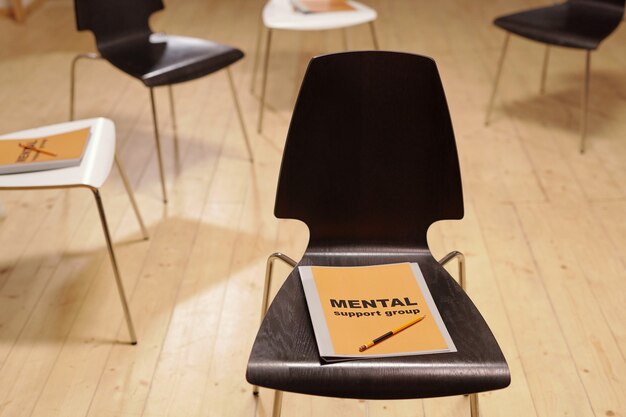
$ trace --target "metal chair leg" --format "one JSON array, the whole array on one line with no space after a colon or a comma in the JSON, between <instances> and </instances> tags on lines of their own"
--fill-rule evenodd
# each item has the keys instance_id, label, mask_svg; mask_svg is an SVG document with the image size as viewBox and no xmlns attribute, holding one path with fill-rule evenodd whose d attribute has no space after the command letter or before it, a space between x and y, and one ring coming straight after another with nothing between
<instances>
[{"instance_id":1,"label":"metal chair leg","mask_svg":"<svg viewBox=\"0 0 626 417\"><path fill-rule=\"evenodd\" d=\"M459 276L459 280L461 288L465 291L467 290L466 272L465 263L465 258L462 252L456 251L452 251L442 258L439 262L442 266L444 266L453 259L458 259ZM474 393L469 395L470 405L470 409L471 417L479 417L478 395Z\"/></svg>"},{"instance_id":2,"label":"metal chair leg","mask_svg":"<svg viewBox=\"0 0 626 417\"><path fill-rule=\"evenodd\" d=\"M349 47L348 45L348 41L347 30L344 28L341 29L342 39L343 49L344 51L348 51Z\"/></svg>"},{"instance_id":3,"label":"metal chair leg","mask_svg":"<svg viewBox=\"0 0 626 417\"><path fill-rule=\"evenodd\" d=\"M154 129L155 135L157 156L162 190L163 200L164 204L168 203L167 202L167 196L165 179L162 155L160 143L160 136L159 132L154 94L153 88L149 88L153 120Z\"/></svg>"},{"instance_id":4,"label":"metal chair leg","mask_svg":"<svg viewBox=\"0 0 626 417\"><path fill-rule=\"evenodd\" d=\"M540 88L540 94L544 94L545 92L545 85L547 76L547 72L549 61L550 49L550 45L546 45L546 47L544 55L543 65L542 70Z\"/></svg>"},{"instance_id":5,"label":"metal chair leg","mask_svg":"<svg viewBox=\"0 0 626 417\"><path fill-rule=\"evenodd\" d=\"M96 53L88 53L86 54L82 54L76 55L73 59L71 64L70 79L70 99L69 120L72 121L74 120L75 96L75 79L76 65L78 60L86 58L87 59L101 59L100 55Z\"/></svg>"},{"instance_id":6,"label":"metal chair leg","mask_svg":"<svg viewBox=\"0 0 626 417\"><path fill-rule=\"evenodd\" d=\"M262 16L262 11L261 16L258 23L257 35L256 40L254 57L252 73L250 91L251 94L254 94L255 90L259 59L261 45L262 41L263 33L263 28L264 26Z\"/></svg>"},{"instance_id":7,"label":"metal chair leg","mask_svg":"<svg viewBox=\"0 0 626 417\"><path fill-rule=\"evenodd\" d=\"M474 393L475 394L470 394L469 398L470 402L470 409L471 417L479 417L479 409L478 394Z\"/></svg>"},{"instance_id":8,"label":"metal chair leg","mask_svg":"<svg viewBox=\"0 0 626 417\"><path fill-rule=\"evenodd\" d=\"M287 264L293 268L297 265L297 262L288 256L280 252L275 252L268 257L266 264L266 269L264 285L262 304L260 318L261 323L267 311L269 300L269 292L271 285L272 276L273 272L273 264L276 259L280 260ZM259 390L259 386L253 385L253 394L258 395Z\"/></svg>"},{"instance_id":9,"label":"metal chair leg","mask_svg":"<svg viewBox=\"0 0 626 417\"><path fill-rule=\"evenodd\" d=\"M485 124L486 126L489 125L489 121L494 102L495 97L500 78L504 60L508 46L509 39L511 34L507 32L506 35L498 65L498 66L495 78L492 92L488 106L486 115Z\"/></svg>"},{"instance_id":10,"label":"metal chair leg","mask_svg":"<svg viewBox=\"0 0 626 417\"><path fill-rule=\"evenodd\" d=\"M376 50L380 50L379 44L376 33L374 23L372 20L370 23L369 21L369 25L372 38L375 51Z\"/></svg>"},{"instance_id":11,"label":"metal chair leg","mask_svg":"<svg viewBox=\"0 0 626 417\"><path fill-rule=\"evenodd\" d=\"M24 9L24 7L21 1L22 0L11 0L11 6L12 12L16 22L20 23L24 22L26 13Z\"/></svg>"},{"instance_id":12,"label":"metal chair leg","mask_svg":"<svg viewBox=\"0 0 626 417\"><path fill-rule=\"evenodd\" d=\"M462 252L456 251L452 251L445 256L439 261L440 265L444 266L453 259L458 259L459 275L459 281L460 285L465 292L467 287L466 279L465 258Z\"/></svg>"},{"instance_id":13,"label":"metal chair leg","mask_svg":"<svg viewBox=\"0 0 626 417\"><path fill-rule=\"evenodd\" d=\"M585 77L581 100L581 110L580 133L580 152L581 154L585 152L585 144L587 127L588 105L589 88L590 78L591 52L590 50L586 51L585 73Z\"/></svg>"},{"instance_id":14,"label":"metal chair leg","mask_svg":"<svg viewBox=\"0 0 626 417\"><path fill-rule=\"evenodd\" d=\"M132 206L141 229L144 240L148 240L149 236L143 221L135 199L134 194L130 185L128 179L116 151L115 156L115 162L118 169L130 201Z\"/></svg>"},{"instance_id":15,"label":"metal chair leg","mask_svg":"<svg viewBox=\"0 0 626 417\"><path fill-rule=\"evenodd\" d=\"M252 149L247 132L241 108L239 102L236 90L231 71L229 67L226 68L231 90L240 125L245 142L248 154L249 160L253 163L253 154Z\"/></svg>"},{"instance_id":16,"label":"metal chair leg","mask_svg":"<svg viewBox=\"0 0 626 417\"><path fill-rule=\"evenodd\" d=\"M267 34L265 55L264 60L262 82L262 88L259 113L258 124L257 130L259 134L262 132L263 116L265 104L265 99L266 93L268 72L271 43L272 33L272 29L268 28Z\"/></svg>"},{"instance_id":17,"label":"metal chair leg","mask_svg":"<svg viewBox=\"0 0 626 417\"><path fill-rule=\"evenodd\" d=\"M281 413L282 405L282 391L280 391L276 390L275 393L274 397L274 401L272 413L272 417L280 417Z\"/></svg>"},{"instance_id":18,"label":"metal chair leg","mask_svg":"<svg viewBox=\"0 0 626 417\"><path fill-rule=\"evenodd\" d=\"M177 164L180 162L179 143L178 138L176 117L174 100L173 93L173 89L171 85L168 85L168 93L170 104L170 110L172 122L173 131L173 135L174 149L175 160Z\"/></svg>"},{"instance_id":19,"label":"metal chair leg","mask_svg":"<svg viewBox=\"0 0 626 417\"><path fill-rule=\"evenodd\" d=\"M269 291L271 286L271 282L273 271L273 267L274 261L278 259L282 261L293 268L297 265L297 262L288 256L280 252L275 252L268 257L266 264L266 270L264 288L262 305L261 312L261 322L267 310L269 302Z\"/></svg>"},{"instance_id":20,"label":"metal chair leg","mask_svg":"<svg viewBox=\"0 0 626 417\"><path fill-rule=\"evenodd\" d=\"M132 344L135 345L137 341L136 335L132 321L125 293L118 266L112 244L108 226L99 190L94 188L92 189L97 205L108 250L119 294L124 312L125 317Z\"/></svg>"}]
</instances>

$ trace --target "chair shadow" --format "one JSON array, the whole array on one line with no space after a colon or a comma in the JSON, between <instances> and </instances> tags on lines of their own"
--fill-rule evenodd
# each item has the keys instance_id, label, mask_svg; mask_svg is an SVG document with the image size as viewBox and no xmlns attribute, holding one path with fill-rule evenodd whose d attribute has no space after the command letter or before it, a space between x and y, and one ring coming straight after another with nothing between
<instances>
[{"instance_id":1,"label":"chair shadow","mask_svg":"<svg viewBox=\"0 0 626 417\"><path fill-rule=\"evenodd\" d=\"M101 247L93 250L64 252L56 265L52 264L56 255L26 256L13 265L0 262L0 270L7 278L0 287L0 298L5 299L0 318L0 343L29 344L68 343L127 344L125 324L105 243L103 238ZM196 285L194 293L183 292L192 298L227 280L231 276L260 262L263 264L275 243L256 234L245 233L215 225L178 218L166 218L150 229L151 235L172 230L184 231L195 230L198 238L215 240L215 242L233 242L230 258L219 262L228 262L213 273L207 270L206 276L195 281ZM156 249L164 252L162 256L138 242L137 235L114 240L115 251L131 311L141 311L141 306L133 302L141 288L141 279L168 281L174 277L179 280L175 287L182 285L187 273L187 263L192 262L193 248L189 248L189 255L181 264L177 274L159 273L159 268L172 269L173 265L164 261L148 263L152 259L167 259L167 252L171 250L162 237ZM173 303L163 304L158 307L169 315L179 304L186 303L188 299L177 298ZM117 324L99 329L97 324L106 321L107 309L114 312ZM233 262L237 250L233 247L253 249L245 257L246 262ZM6 294L9 283L18 281L21 292ZM121 339L104 337L102 333L115 334L119 333ZM216 263L215 254L207 253L204 258ZM153 314L148 319L142 318L144 324L161 314ZM133 265L133 260L144 256L146 264L142 261ZM66 276L57 276L59 270L70 271ZM93 305L100 301L108 300L107 305ZM38 273L47 269L47 274L44 278ZM263 276L259 276L258 281L261 289ZM268 248L266 253L258 248ZM210 246L217 248L220 244ZM84 325L91 322L95 325Z\"/></svg>"},{"instance_id":2,"label":"chair shadow","mask_svg":"<svg viewBox=\"0 0 626 417\"><path fill-rule=\"evenodd\" d=\"M549 75L545 93L540 95L538 88L529 91L526 96L506 101L500 101L500 110L515 119L521 120L526 123L541 124L553 128L558 127L564 131L578 134L581 112L581 98L583 83L583 74L573 73L559 75L558 85L551 88ZM588 110L587 135L599 134L604 133L611 124L621 123L620 116L626 107L626 81L621 73L611 71L592 71L590 83ZM558 76L553 74L552 80Z\"/></svg>"}]
</instances>

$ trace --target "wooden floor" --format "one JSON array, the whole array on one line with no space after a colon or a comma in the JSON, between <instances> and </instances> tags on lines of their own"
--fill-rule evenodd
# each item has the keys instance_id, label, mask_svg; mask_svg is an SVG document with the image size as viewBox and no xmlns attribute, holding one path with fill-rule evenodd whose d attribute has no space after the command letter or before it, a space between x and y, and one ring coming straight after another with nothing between
<instances>
[{"instance_id":1,"label":"wooden floor","mask_svg":"<svg viewBox=\"0 0 626 417\"><path fill-rule=\"evenodd\" d=\"M258 326L265 258L278 249L297 259L306 247L307 231L302 223L275 220L272 213L277 174L294 98L310 56L343 49L341 32L307 33L278 32L274 38L264 135L255 134L258 101L250 92L253 54L262 0L168 0L166 11L153 16L153 29L208 38L239 46L249 57L232 67L257 159L249 164L224 72L175 87L181 149L180 168L174 162L167 92L158 90L160 125L163 130L170 204L161 204L147 89L103 62L81 62L78 74L77 117L107 116L116 122L119 149L152 237L144 242L115 169L102 191L139 339L138 346L130 346L96 210L89 192L78 190L0 191L8 217L0 222L0 417L32 416L165 417L219 416L266 417L271 413L272 393L264 389L257 404L244 377L247 357ZM505 390L480 395L482 416L557 417L626 416L626 54L624 25L593 54L588 152L578 153L578 125L584 54L559 48L552 53L545 96L538 93L544 47L516 37L512 39L490 128L482 124L504 34L490 25L493 16L546 2L531 0L492 1L488 0L366 0L380 12L377 26L382 48L431 55L438 63L455 127L463 177L466 213L464 221L438 223L429 230L429 241L436 258L456 248L467 255L470 294L492 328L505 353L512 372L512 385ZM93 51L92 35L75 31L71 0L49 0L21 26L6 18L0 20L0 133L67 120L70 61L77 52ZM347 401L287 394L284 401L283 416L469 416L467 397L419 401ZM350 49L372 48L367 26L348 30Z\"/></svg>"}]
</instances>

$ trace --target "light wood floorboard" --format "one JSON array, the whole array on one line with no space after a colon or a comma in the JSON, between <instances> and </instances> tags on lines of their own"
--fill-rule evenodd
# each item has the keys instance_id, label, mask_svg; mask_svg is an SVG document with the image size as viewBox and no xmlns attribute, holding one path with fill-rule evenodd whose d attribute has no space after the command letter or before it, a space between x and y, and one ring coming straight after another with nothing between
<instances>
[{"instance_id":1,"label":"light wood floorboard","mask_svg":"<svg viewBox=\"0 0 626 417\"><path fill-rule=\"evenodd\" d=\"M161 132L170 204L162 206L148 90L103 61L80 61L77 76L76 117L109 116L116 124L118 150L152 238L144 242L116 169L101 191L140 342L131 347L93 198L85 190L0 191L0 200L9 216L0 222L0 417L116 417L271 416L273 393L264 389L256 401L245 379L246 362L258 326L266 255L279 250L298 260L306 247L308 232L303 223L273 218L274 193L287 128L302 77L310 57L344 49L340 31L312 33L276 32L272 50L263 135L255 134L261 78L251 93L252 65L262 0L168 0L166 10L151 17L153 30L206 38L238 46L248 57L231 67L256 159L250 164L224 72L174 87L181 161L175 159L167 89L156 89L158 121ZM480 395L481 416L542 417L626 417L626 120L625 27L621 27L593 54L587 153L578 153L579 105L585 55L579 51L553 48L545 95L538 94L544 46L512 37L490 126L484 127L485 111L504 35L490 23L498 15L546 3L538 0L449 0L422 2L411 0L363 0L378 10L377 31L382 48L433 56L440 71L454 125L464 185L465 219L432 225L428 237L433 255L438 258L455 249L466 253L470 295L485 317L506 355L513 376L510 388ZM68 120L69 70L73 55L94 50L92 34L75 32L72 0L48 0L21 25L6 17L0 20L0 133ZM283 416L440 417L470 415L466 397L403 401L342 400L285 394ZM373 43L367 26L348 29L349 49L370 49ZM290 270L278 263L273 292Z\"/></svg>"}]
</instances>

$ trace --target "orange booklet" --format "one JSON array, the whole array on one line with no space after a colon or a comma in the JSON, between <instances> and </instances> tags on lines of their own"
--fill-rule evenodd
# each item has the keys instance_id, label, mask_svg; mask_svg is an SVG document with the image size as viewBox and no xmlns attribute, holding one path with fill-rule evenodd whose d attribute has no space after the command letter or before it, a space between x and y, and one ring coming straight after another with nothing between
<instances>
[{"instance_id":1,"label":"orange booklet","mask_svg":"<svg viewBox=\"0 0 626 417\"><path fill-rule=\"evenodd\" d=\"M339 360L456 352L456 348L444 324L417 263L402 263L359 267L334 267L300 266L299 269L320 355L327 362Z\"/></svg>"},{"instance_id":2,"label":"orange booklet","mask_svg":"<svg viewBox=\"0 0 626 417\"><path fill-rule=\"evenodd\" d=\"M43 137L15 139L0 139L0 174L9 174L62 168L80 164L90 138L90 127Z\"/></svg>"},{"instance_id":3,"label":"orange booklet","mask_svg":"<svg viewBox=\"0 0 626 417\"><path fill-rule=\"evenodd\" d=\"M356 9L344 0L291 0L293 6L298 12L305 13L321 13L326 12L349 11L355 10Z\"/></svg>"}]
</instances>

